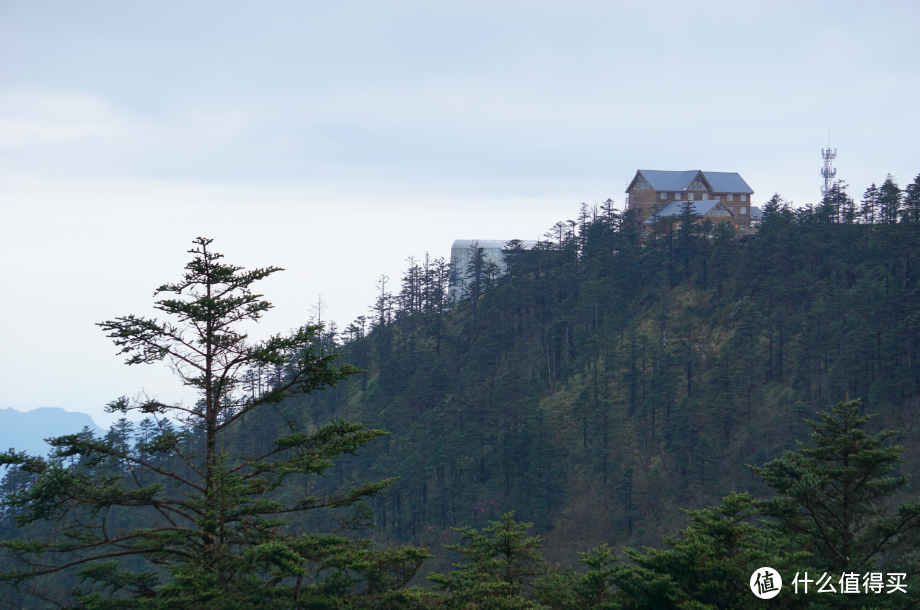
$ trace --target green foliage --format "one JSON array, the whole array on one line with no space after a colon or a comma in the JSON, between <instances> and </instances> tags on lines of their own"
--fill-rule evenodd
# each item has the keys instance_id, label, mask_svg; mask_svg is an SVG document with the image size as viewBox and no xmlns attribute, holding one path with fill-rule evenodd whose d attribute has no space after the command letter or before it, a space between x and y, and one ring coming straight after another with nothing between
<instances>
[{"instance_id":1,"label":"green foliage","mask_svg":"<svg viewBox=\"0 0 920 610\"><path fill-rule=\"evenodd\" d=\"M221 609L327 608L382 600L407 584L429 553L424 549L403 546L379 550L366 541L341 535L367 524L368 510L363 503L384 491L395 479L356 482L339 490L327 491L315 481L345 455L357 455L362 447L386 433L338 418L308 429L279 406L284 399L334 385L358 372L354 366L335 364L338 355L322 344L318 326L305 326L285 337L278 335L253 345L235 324L259 319L272 305L250 290L253 283L279 270L271 268L249 271L219 262L222 256L210 250L211 240L198 238L182 282L158 288L177 297L157 301L156 306L175 320L166 322L127 315L101 324L133 365L167 360L186 385L199 391L200 399L194 406L121 398L108 405L111 412L137 411L155 415L142 423L137 442L132 444L133 426L123 418L103 440L84 433L51 439L52 454L46 459L9 451L0 455L0 462L28 479L4 495L3 507L25 533L2 543L16 563L2 574L2 580L37 591L73 587L60 603L94 609L175 607ZM319 508L355 510L342 516L337 532L306 532L287 523L290 518ZM280 433L254 453L243 443L245 418L269 421L272 415L281 422ZM183 425L178 431L164 415L170 415ZM265 376L267 383L254 386L251 380Z\"/></svg>"},{"instance_id":2,"label":"green foliage","mask_svg":"<svg viewBox=\"0 0 920 610\"><path fill-rule=\"evenodd\" d=\"M480 532L468 526L457 530L466 544L447 545L447 548L462 555L464 560L449 574L429 574L428 579L447 594L444 608L458 608L506 610L540 607L527 599L533 580L542 573L543 559L539 551L541 543L540 537L527 537L526 532L533 524L514 522L513 513L509 512Z\"/></svg>"},{"instance_id":3,"label":"green foliage","mask_svg":"<svg viewBox=\"0 0 920 610\"><path fill-rule=\"evenodd\" d=\"M906 483L903 477L889 476L904 448L884 445L895 433L868 434L864 429L872 418L859 415L858 400L834 404L830 413L819 413L820 422L812 422L812 443L800 443L797 451L786 451L782 457L755 469L778 494L773 498L759 501L747 494L732 493L717 507L687 512L691 523L675 536L665 536L666 549L645 548L645 552L625 549L631 563L614 569L610 584L616 587L613 599L618 608L704 610L750 607L752 600L747 581L757 568L771 566L787 579L782 593L772 600L760 602L758 607L807 607L912 608L917 602L917 550L920 546L920 509L915 501L904 503L886 512L884 500ZM908 574L908 593L890 597L829 595L811 600L802 593L794 595L790 582L794 574L809 572L815 577L829 571L835 584L844 572L861 574L871 571ZM552 605L560 609L578 606L580 598L574 595L571 576L568 582L561 581L553 599L568 601Z\"/></svg>"},{"instance_id":4,"label":"green foliage","mask_svg":"<svg viewBox=\"0 0 920 610\"><path fill-rule=\"evenodd\" d=\"M915 488L899 484L898 470L883 472L889 458L901 459L905 475L920 470L920 431L915 422L920 386L920 176L902 192L892 178L866 190L859 205L838 182L818 205L793 206L774 194L755 233L740 237L727 222L711 227L673 217L642 227L610 202L581 208L577 221L560 221L530 251L508 242L508 274L498 276L473 254L473 269L451 270L446 260L412 259L399 283L381 277L372 315L360 317L339 336L333 324L311 334L312 358L343 356L367 372L347 374L321 392L298 393L299 385L286 386L297 363L264 360L210 389L231 407L215 419L217 427L255 400L263 401L214 435L213 467L207 470L208 433L195 424L208 413L207 391L179 428L116 429L106 439L79 438L86 450L58 457L60 469L26 460L3 481L9 499L49 472L50 489L80 469L115 477L137 502L197 493L184 482L153 473L131 483L133 459L189 477L202 468L234 489L229 474L243 456L259 456L272 465L307 441L327 448L273 471L248 470L267 490L250 504L258 510L285 507L301 511L263 517L291 522L270 532L324 532L331 537L308 559L303 588L319 599L412 608L468 604L540 604L552 607L748 607L737 589L732 559L810 569L829 569L843 529L817 544L818 520L839 518L837 499L809 512L803 502L847 482L842 470L794 441L807 437L815 411L852 395L877 419L860 423L865 448L882 428L902 428L903 454L882 444L860 456L879 460L863 493L849 493L850 540L865 565L916 572ZM446 553L465 524L475 533L513 509L544 541L541 552L554 567L513 594L486 561L451 572ZM371 525L377 549L432 545L437 551L428 566L455 588L448 594L369 583L375 572L341 567L336 549L350 546L358 524ZM345 519L337 533L309 507L334 506L360 493L369 512ZM770 528L759 524L750 498L768 496L771 484L778 491ZM446 298L450 271L476 282L456 305ZM128 331L117 340L139 340L166 327L120 319ZM285 562L283 555L264 554L251 559L263 580ZM129 506L110 507L104 518L126 531L142 522L128 520ZM632 547L629 565L616 565L606 544ZM38 531L20 538L17 554L42 549ZM128 354L144 361L162 356L158 342ZM156 400L123 401L112 408L161 409ZM343 417L368 424L359 430L325 428ZM29 514L32 503L5 506L8 519ZM149 566L119 559L126 574L143 575ZM149 586L120 575L111 587ZM165 584L171 572L157 565L149 574ZM744 464L765 464L766 482ZM462 580L482 594L463 598ZM256 298L238 304L261 315ZM773 471L788 450L789 469ZM282 588L300 578L292 575L271 586ZM184 368L193 384L207 378ZM103 571L85 581L102 587ZM60 506L48 501L44 508L51 517ZM378 429L392 433L368 443ZM201 527L220 528L219 516ZM773 605L794 604L783 594ZM578 563L576 553L596 547ZM667 534L666 550L654 549Z\"/></svg>"},{"instance_id":5,"label":"green foliage","mask_svg":"<svg viewBox=\"0 0 920 610\"><path fill-rule=\"evenodd\" d=\"M389 473L403 477L391 494L374 502L378 537L389 543L451 542L451 528L481 524L511 509L546 538L547 556L555 561L600 544L652 545L684 521L678 508L710 506L732 490L761 495L767 488L744 464L761 464L777 457L809 431L803 419L848 395L862 396L868 411L881 414L877 425L896 426L910 418L920 386L920 231L902 205L898 222L882 223L878 188L870 192L862 211L839 182L819 205L794 207L775 194L766 204L757 232L740 237L728 222L709 227L690 221L641 231L630 214L617 213L610 201L598 207L583 206L576 221L560 221L529 251L512 240L508 245L509 272L474 297L452 305L436 298L439 276L420 265L409 268L398 292L388 296L390 319L341 344L346 357L369 371L335 389L291 402L291 409L320 418L342 413L393 433L385 442L369 448L355 470L331 474L331 484L343 485L351 476ZM905 431L906 468L920 469L920 433ZM442 552L433 567L440 570L446 560Z\"/></svg>"},{"instance_id":6,"label":"green foliage","mask_svg":"<svg viewBox=\"0 0 920 610\"><path fill-rule=\"evenodd\" d=\"M760 512L776 519L778 531L799 538L803 547L812 549L827 562L824 567L837 573L856 570L868 571L896 543L909 534L920 544L920 523L916 510L903 507L893 515L885 510L885 501L907 483L906 476L891 476L903 451L903 446L885 446L885 441L895 435L893 430L871 435L863 429L873 417L860 415L858 400L836 403L830 412L819 412L820 422L808 421L812 428L811 443L800 443L797 451L786 451L780 458L755 469L767 485L776 490L777 497L761 502Z\"/></svg>"},{"instance_id":7,"label":"green foliage","mask_svg":"<svg viewBox=\"0 0 920 610\"><path fill-rule=\"evenodd\" d=\"M820 420L808 422L813 430L810 443L798 442L798 451L786 451L781 457L754 469L776 493L775 497L758 503L759 513L773 519L773 530L790 544L813 553L812 565L839 578L841 574L877 571L907 574L909 599L898 599L897 607L907 607L920 602L920 555L920 502L910 501L895 505L889 500L908 483L907 476L892 476L904 451L902 446L886 446L886 441L896 434L890 430L870 435L865 429L874 416L860 415L859 400L848 400L835 404L829 412L818 412ZM833 599L833 607L857 607L858 603Z\"/></svg>"},{"instance_id":8,"label":"green foliage","mask_svg":"<svg viewBox=\"0 0 920 610\"><path fill-rule=\"evenodd\" d=\"M760 567L769 566L783 573L788 573L810 554L790 551L787 542L780 535L756 525L757 503L750 495L733 493L723 499L722 504L716 507L688 512L690 524L676 536L665 537L664 541L670 548L664 550L647 548L644 553L628 548L626 554L634 562L619 569L614 578L623 608L646 609L715 610L747 607L753 599L748 583L751 574ZM778 606L780 600L763 607Z\"/></svg>"},{"instance_id":9,"label":"green foliage","mask_svg":"<svg viewBox=\"0 0 920 610\"><path fill-rule=\"evenodd\" d=\"M615 599L613 588L617 571L614 565L617 560L612 551L606 544L586 552L578 554L582 557L579 561L587 568L584 572L579 572L570 567L550 572L536 581L535 586L537 600L553 610L581 610L587 608L602 610L615 610L622 607L621 603Z\"/></svg>"}]
</instances>

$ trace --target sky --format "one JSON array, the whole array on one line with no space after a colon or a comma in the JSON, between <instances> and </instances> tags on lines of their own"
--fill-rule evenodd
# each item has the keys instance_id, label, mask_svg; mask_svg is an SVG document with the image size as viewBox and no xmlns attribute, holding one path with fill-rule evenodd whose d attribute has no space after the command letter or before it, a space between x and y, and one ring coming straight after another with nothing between
<instances>
[{"instance_id":1,"label":"sky","mask_svg":"<svg viewBox=\"0 0 920 610\"><path fill-rule=\"evenodd\" d=\"M88 413L103 427L115 420L102 407L117 397L145 392L164 400L195 400L162 365L127 367L95 323L129 314L154 316L153 288L179 278L192 238L209 236L227 261L250 268L274 265L287 269L262 282L261 291L276 306L251 333L255 339L305 324L320 295L340 328L368 310L382 274L397 282L410 256L448 256L453 239L538 239L554 222L575 217L581 202L623 201L625 187L637 169L738 171L753 188L755 205L778 193L798 205L818 200L822 147L837 147L836 168L855 197L891 173L903 187L919 173L920 2L761 2L429 2L53 1L0 1L0 408L56 407Z\"/></svg>"}]
</instances>

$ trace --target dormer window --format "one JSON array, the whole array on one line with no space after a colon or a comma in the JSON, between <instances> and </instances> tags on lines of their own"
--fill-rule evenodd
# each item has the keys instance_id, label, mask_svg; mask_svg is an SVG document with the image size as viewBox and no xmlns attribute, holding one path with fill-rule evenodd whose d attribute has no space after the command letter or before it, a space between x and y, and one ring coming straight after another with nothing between
<instances>
[{"instance_id":1,"label":"dormer window","mask_svg":"<svg viewBox=\"0 0 920 610\"><path fill-rule=\"evenodd\" d=\"M702 180L697 179L693 181L690 187L690 190L707 190L705 184Z\"/></svg>"}]
</instances>

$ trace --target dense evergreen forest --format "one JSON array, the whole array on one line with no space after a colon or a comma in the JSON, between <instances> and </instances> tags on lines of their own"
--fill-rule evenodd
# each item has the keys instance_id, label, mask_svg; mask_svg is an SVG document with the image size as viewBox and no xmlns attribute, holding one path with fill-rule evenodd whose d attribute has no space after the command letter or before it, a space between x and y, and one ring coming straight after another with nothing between
<instances>
[{"instance_id":1,"label":"dense evergreen forest","mask_svg":"<svg viewBox=\"0 0 920 610\"><path fill-rule=\"evenodd\" d=\"M319 421L340 415L388 430L392 436L366 451L359 471L404 477L374 508L380 540L434 545L451 540L450 527L478 525L511 509L547 539L545 551L555 561L571 561L576 553L601 543L654 545L686 520L679 508L706 507L731 491L767 492L749 465L760 465L806 437L809 429L802 419L846 397L861 398L865 412L881 415L876 425L902 431L897 441L910 448L905 472L917 472L920 461L920 359L920 177L902 192L890 176L880 187L871 186L856 203L839 183L821 205L794 208L775 195L765 206L757 234L738 239L728 224L712 226L662 217L647 237L610 203L581 207L577 220L557 223L530 253L511 242L510 273L499 275L478 257L469 265L466 299L447 313L445 261L409 260L408 272L392 290L382 283L373 311L338 334L347 361L369 371L330 391L304 399L296 408Z\"/></svg>"},{"instance_id":2,"label":"dense evergreen forest","mask_svg":"<svg viewBox=\"0 0 920 610\"><path fill-rule=\"evenodd\" d=\"M124 467L127 456L170 456L171 446L200 447L198 452L269 456L278 439L295 439L295 433L345 439L295 475L322 474L267 487L261 493L290 500L295 492L332 500L329 511L311 510L291 515L289 528L298 532L325 532L350 549L352 581L315 572L318 583L336 581L321 602L264 607L635 608L836 607L839 601L782 597L775 606L737 606L738 595L751 602L745 565L806 566L840 572L882 564L908 571L914 592L893 607L919 603L915 553L920 509L913 501L920 450L920 176L902 191L891 176L855 201L839 182L818 205L792 207L776 194L765 206L757 232L739 237L729 224L700 223L688 204L679 217L658 218L648 233L608 202L581 206L576 220L558 222L531 250L512 240L506 252L507 274L473 250L468 269L454 270L445 259L412 258L398 283L381 276L370 312L342 330L327 322L320 302L305 341L327 367L336 352L345 366L304 392L288 392L297 373L289 361L265 357L244 370L235 404L215 418L213 439L191 424L120 421L103 440L73 436L55 462L60 471ZM873 480L872 492L858 499L878 517L890 509L903 520L869 527L883 542L850 550L842 564L783 505L801 500L787 480L822 459L807 443L834 448L846 438L856 438L865 480ZM34 485L48 467L7 453L2 533L7 540L46 535L58 502ZM698 591L678 577L707 544L713 566L727 543L718 528L727 528L743 553L709 581L743 578L739 591ZM151 591L112 572L89 578L114 597ZM86 583L87 576L55 571L43 586L63 590ZM447 299L451 273L463 273L465 288L459 303ZM127 521L132 498L95 518ZM49 502L23 531L13 520L32 513L31 503ZM142 607L101 601L99 595L72 607ZM367 581L362 601L334 595ZM7 543L7 550L20 559L37 548ZM407 584L434 588L447 594L400 588ZM24 582L39 572L17 573L10 582ZM21 603L20 592L8 589L10 604ZM360 421L367 433L344 425ZM138 405L152 414L161 406Z\"/></svg>"}]
</instances>

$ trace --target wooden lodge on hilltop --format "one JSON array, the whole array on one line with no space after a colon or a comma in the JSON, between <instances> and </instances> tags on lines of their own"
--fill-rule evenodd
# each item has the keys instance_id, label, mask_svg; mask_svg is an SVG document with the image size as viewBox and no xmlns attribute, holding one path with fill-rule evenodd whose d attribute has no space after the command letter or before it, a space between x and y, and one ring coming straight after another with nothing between
<instances>
[{"instance_id":1,"label":"wooden lodge on hilltop","mask_svg":"<svg viewBox=\"0 0 920 610\"><path fill-rule=\"evenodd\" d=\"M750 230L752 224L760 219L760 209L750 205L753 191L740 175L734 172L715 172L696 170L682 171L638 170L627 188L627 209L635 213L639 222L647 227L654 224L654 217L679 216L681 204L686 201L692 201L695 212L702 218L707 218L714 223L729 222L737 229L745 232Z\"/></svg>"}]
</instances>

